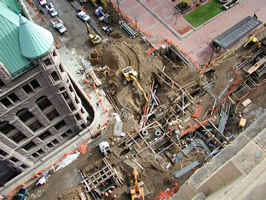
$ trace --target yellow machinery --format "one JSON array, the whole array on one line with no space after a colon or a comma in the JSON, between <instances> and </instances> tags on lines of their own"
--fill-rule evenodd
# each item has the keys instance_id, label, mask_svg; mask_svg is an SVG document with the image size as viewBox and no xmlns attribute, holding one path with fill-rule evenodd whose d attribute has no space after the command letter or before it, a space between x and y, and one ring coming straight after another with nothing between
<instances>
[{"instance_id":1,"label":"yellow machinery","mask_svg":"<svg viewBox=\"0 0 266 200\"><path fill-rule=\"evenodd\" d=\"M254 44L257 44L259 42L255 35L253 35L250 37L249 38L243 46L245 48Z\"/></svg>"},{"instance_id":2,"label":"yellow machinery","mask_svg":"<svg viewBox=\"0 0 266 200\"><path fill-rule=\"evenodd\" d=\"M144 187L139 185L138 178L138 173L135 167L134 167L133 171L134 181L134 186L130 188L131 200L144 200Z\"/></svg>"},{"instance_id":3,"label":"yellow machinery","mask_svg":"<svg viewBox=\"0 0 266 200\"><path fill-rule=\"evenodd\" d=\"M132 66L129 66L125 68L121 71L123 75L127 81L134 81L137 86L141 91L142 92L144 97L147 102L148 102L148 99L146 94L144 90L141 86L137 79L136 80L137 75L137 72L130 67Z\"/></svg>"},{"instance_id":4,"label":"yellow machinery","mask_svg":"<svg viewBox=\"0 0 266 200\"><path fill-rule=\"evenodd\" d=\"M88 35L88 37L90 41L93 45L96 45L102 42L102 40L100 36L94 33L91 33L90 29L91 29L89 24L87 23L85 23L87 29Z\"/></svg>"},{"instance_id":5,"label":"yellow machinery","mask_svg":"<svg viewBox=\"0 0 266 200\"><path fill-rule=\"evenodd\" d=\"M99 0L103 5L106 10L107 7L107 0ZM91 0L92 3L97 3L99 1L97 0Z\"/></svg>"}]
</instances>

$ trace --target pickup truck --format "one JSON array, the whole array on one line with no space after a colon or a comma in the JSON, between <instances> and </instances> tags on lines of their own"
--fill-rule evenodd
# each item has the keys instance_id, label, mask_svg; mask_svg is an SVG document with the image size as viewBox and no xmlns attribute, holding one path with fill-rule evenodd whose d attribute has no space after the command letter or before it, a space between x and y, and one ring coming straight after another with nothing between
<instances>
[{"instance_id":1,"label":"pickup truck","mask_svg":"<svg viewBox=\"0 0 266 200\"><path fill-rule=\"evenodd\" d=\"M56 18L52 20L51 19L51 23L54 29L55 29L62 35L67 31L66 27L64 25L63 21L61 19L57 18Z\"/></svg>"}]
</instances>

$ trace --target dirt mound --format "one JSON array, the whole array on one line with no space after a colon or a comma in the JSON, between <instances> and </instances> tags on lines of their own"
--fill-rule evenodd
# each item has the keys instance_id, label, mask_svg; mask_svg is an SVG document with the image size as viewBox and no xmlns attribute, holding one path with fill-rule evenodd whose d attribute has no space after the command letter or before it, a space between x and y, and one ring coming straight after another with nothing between
<instances>
[{"instance_id":1,"label":"dirt mound","mask_svg":"<svg viewBox=\"0 0 266 200\"><path fill-rule=\"evenodd\" d=\"M105 65L108 65L111 69L115 71L116 70L120 68L122 68L122 66L126 66L126 62L122 56L121 55L119 51L117 51L115 47L111 45L109 46L103 50L102 61Z\"/></svg>"}]
</instances>

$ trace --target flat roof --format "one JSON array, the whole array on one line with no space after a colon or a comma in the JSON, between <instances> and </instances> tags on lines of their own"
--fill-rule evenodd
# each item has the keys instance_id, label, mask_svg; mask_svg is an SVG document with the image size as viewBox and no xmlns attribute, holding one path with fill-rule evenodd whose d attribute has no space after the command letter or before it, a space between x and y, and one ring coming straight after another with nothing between
<instances>
[{"instance_id":1,"label":"flat roof","mask_svg":"<svg viewBox=\"0 0 266 200\"><path fill-rule=\"evenodd\" d=\"M223 48L227 48L234 44L234 43L238 41L244 36L250 32L262 23L261 21L260 21L255 17L248 16L221 34L216 37L213 41L214 44L219 46Z\"/></svg>"}]
</instances>

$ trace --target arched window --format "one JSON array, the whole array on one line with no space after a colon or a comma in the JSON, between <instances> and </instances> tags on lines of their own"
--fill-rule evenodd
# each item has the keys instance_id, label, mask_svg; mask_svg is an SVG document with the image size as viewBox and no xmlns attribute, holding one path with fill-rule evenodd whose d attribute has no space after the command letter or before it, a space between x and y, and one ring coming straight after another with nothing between
<instances>
[{"instance_id":1,"label":"arched window","mask_svg":"<svg viewBox=\"0 0 266 200\"><path fill-rule=\"evenodd\" d=\"M29 109L24 109L26 108L19 110L16 115L18 116L21 121L25 123L26 122L32 118L34 117L32 113L27 110Z\"/></svg>"},{"instance_id":2,"label":"arched window","mask_svg":"<svg viewBox=\"0 0 266 200\"><path fill-rule=\"evenodd\" d=\"M52 105L52 104L49 99L45 96L41 96L43 97L38 98L35 103L36 103L41 110L44 110Z\"/></svg>"}]
</instances>

